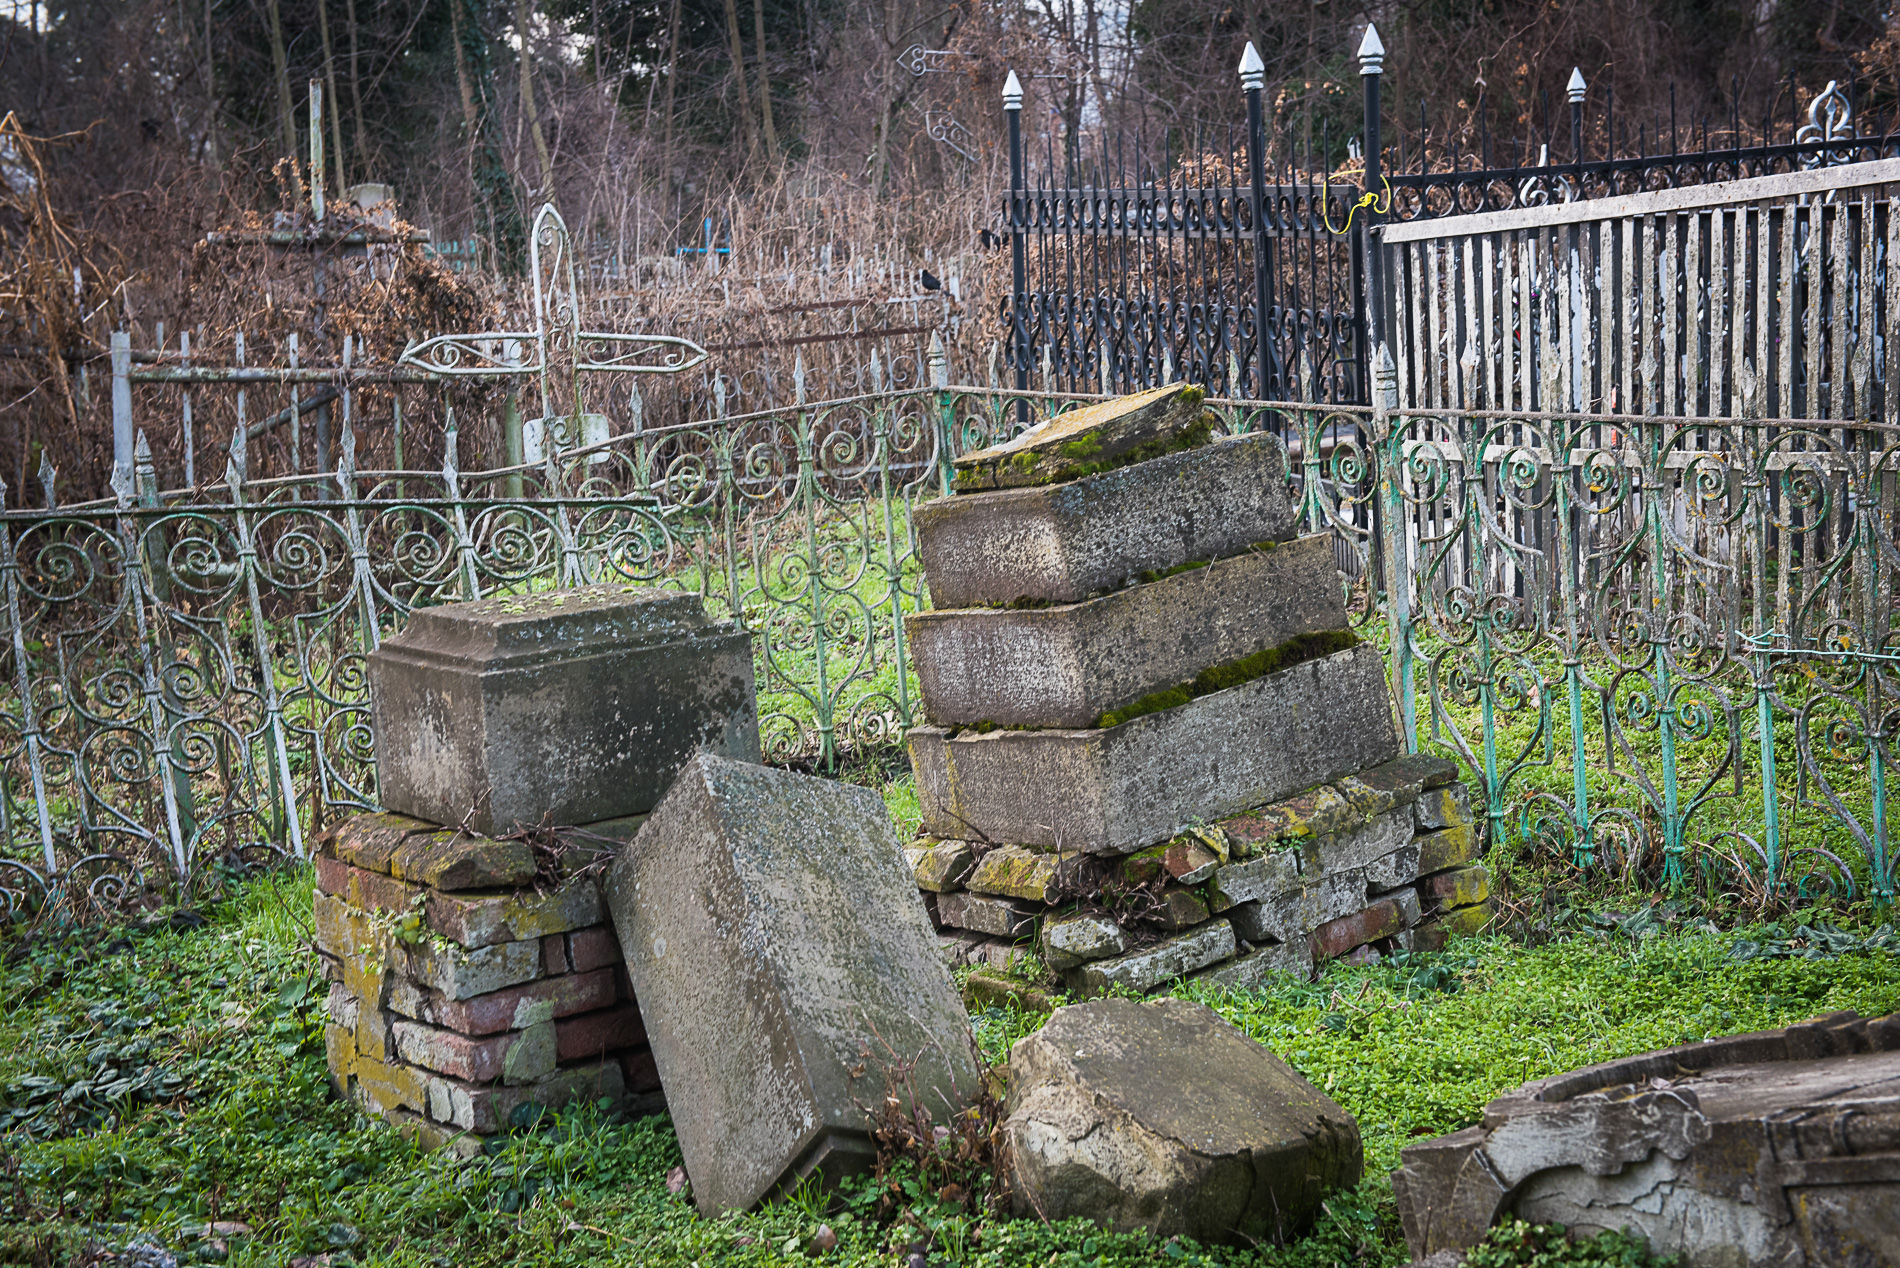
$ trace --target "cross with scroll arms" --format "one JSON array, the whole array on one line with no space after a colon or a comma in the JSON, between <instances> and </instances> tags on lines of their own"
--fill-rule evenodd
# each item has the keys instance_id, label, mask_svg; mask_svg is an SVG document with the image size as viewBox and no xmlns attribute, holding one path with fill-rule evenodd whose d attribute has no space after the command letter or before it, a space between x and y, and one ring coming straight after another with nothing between
<instances>
[{"instance_id":1,"label":"cross with scroll arms","mask_svg":"<svg viewBox=\"0 0 1900 1268\"><path fill-rule=\"evenodd\" d=\"M581 375L595 373L676 374L705 362L709 352L687 338L667 335L589 331L581 329L573 243L563 219L550 202L536 214L530 241L530 270L533 286L535 329L524 331L498 331L440 335L409 346L398 363L434 374L453 376L537 376L540 388L542 425L551 457L563 431L571 448L579 439L582 412Z\"/></svg>"}]
</instances>

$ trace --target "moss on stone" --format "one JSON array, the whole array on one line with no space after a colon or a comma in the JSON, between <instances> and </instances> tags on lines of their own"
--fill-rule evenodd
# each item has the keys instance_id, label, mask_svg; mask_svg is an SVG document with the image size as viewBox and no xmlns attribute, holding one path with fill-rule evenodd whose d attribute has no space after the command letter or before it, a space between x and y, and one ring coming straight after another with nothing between
<instances>
[{"instance_id":1,"label":"moss on stone","mask_svg":"<svg viewBox=\"0 0 1900 1268\"><path fill-rule=\"evenodd\" d=\"M1106 729L1147 714L1159 712L1186 704L1199 697L1240 685L1307 661L1324 657L1357 645L1361 640L1349 630L1303 634L1230 663L1205 669L1191 681L1154 692L1118 709L1105 712L1096 722L1097 727Z\"/></svg>"}]
</instances>

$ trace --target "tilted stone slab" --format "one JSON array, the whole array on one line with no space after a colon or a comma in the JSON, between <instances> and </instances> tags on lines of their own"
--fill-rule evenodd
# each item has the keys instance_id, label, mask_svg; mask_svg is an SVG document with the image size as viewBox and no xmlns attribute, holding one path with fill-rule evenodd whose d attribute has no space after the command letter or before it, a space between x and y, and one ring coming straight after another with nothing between
<instances>
[{"instance_id":1,"label":"tilted stone slab","mask_svg":"<svg viewBox=\"0 0 1900 1268\"><path fill-rule=\"evenodd\" d=\"M604 886L698 1206L705 1213L748 1207L810 1175L830 1182L874 1162L865 1107L885 1095L890 1062L915 1060L914 1087L940 1121L967 1104L979 1085L968 1020L881 799L873 790L702 754L688 763L636 837L619 855Z\"/></svg>"},{"instance_id":2,"label":"tilted stone slab","mask_svg":"<svg viewBox=\"0 0 1900 1268\"><path fill-rule=\"evenodd\" d=\"M755 761L759 753L750 635L732 623L708 620L697 596L612 584L417 609L404 629L368 657L381 800L394 811L492 836L546 823L572 825L643 813L652 807L686 758L703 749Z\"/></svg>"},{"instance_id":3,"label":"tilted stone slab","mask_svg":"<svg viewBox=\"0 0 1900 1268\"><path fill-rule=\"evenodd\" d=\"M1063 412L1002 443L954 458L955 486L960 493L1046 485L1072 479L1108 465L1122 465L1144 454L1156 456L1171 447L1183 448L1207 441L1212 421L1203 417L1204 388L1187 384L1172 384Z\"/></svg>"},{"instance_id":4,"label":"tilted stone slab","mask_svg":"<svg viewBox=\"0 0 1900 1268\"><path fill-rule=\"evenodd\" d=\"M1279 440L1258 432L1051 487L937 498L916 507L911 516L934 607L959 608L1020 602L1073 603L1123 585L1142 574L1237 554L1256 543L1287 540L1296 531L1297 517L1286 491L1286 459Z\"/></svg>"},{"instance_id":5,"label":"tilted stone slab","mask_svg":"<svg viewBox=\"0 0 1900 1268\"><path fill-rule=\"evenodd\" d=\"M1415 1256L1466 1249L1506 1216L1565 1225L1575 1237L1626 1228L1646 1238L1652 1254L1680 1256L1685 1268L1729 1268L1733 1265L1892 1265L1900 1242L1900 1013L1874 1020L1839 1012L1782 1030L1724 1037L1634 1056L1529 1083L1487 1104L1481 1125L1405 1148L1393 1180L1406 1239Z\"/></svg>"},{"instance_id":6,"label":"tilted stone slab","mask_svg":"<svg viewBox=\"0 0 1900 1268\"><path fill-rule=\"evenodd\" d=\"M928 717L942 725L1093 727L1101 715L1302 635L1348 629L1350 622L1337 581L1331 536L1318 535L1257 549L1083 602L1037 609L940 609L907 616L906 627Z\"/></svg>"},{"instance_id":7,"label":"tilted stone slab","mask_svg":"<svg viewBox=\"0 0 1900 1268\"><path fill-rule=\"evenodd\" d=\"M922 726L909 735L925 833L1047 846L1100 854L1122 854L1165 840L1196 822L1227 815L1392 757L1397 749L1379 653L1363 644L1108 729L972 732Z\"/></svg>"},{"instance_id":8,"label":"tilted stone slab","mask_svg":"<svg viewBox=\"0 0 1900 1268\"><path fill-rule=\"evenodd\" d=\"M1112 998L1057 1009L1040 1031L1017 1042L1011 1052L1005 1125L1017 1210L1047 1220L1090 1218L1117 1230L1148 1229L1157 1240L1183 1235L1205 1243L1285 1242L1309 1227L1329 1189L1357 1183L1363 1168L1360 1134L1352 1117L1277 1057L1205 1006L1176 998L1144 1002Z\"/></svg>"}]
</instances>

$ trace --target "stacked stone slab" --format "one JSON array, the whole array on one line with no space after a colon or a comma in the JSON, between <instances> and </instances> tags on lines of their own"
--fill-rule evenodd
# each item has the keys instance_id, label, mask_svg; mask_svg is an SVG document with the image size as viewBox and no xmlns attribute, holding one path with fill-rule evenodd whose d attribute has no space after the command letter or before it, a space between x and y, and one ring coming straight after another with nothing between
<instances>
[{"instance_id":1,"label":"stacked stone slab","mask_svg":"<svg viewBox=\"0 0 1900 1268\"><path fill-rule=\"evenodd\" d=\"M1241 986L1275 970L1309 974L1319 959L1425 945L1483 927L1493 911L1468 798L1448 761L1399 755L1379 654L1352 634L1327 536L1296 538L1282 446L1270 434L1213 440L1197 389L1175 386L1095 407L1083 425L1060 419L957 463L959 495L921 506L913 517L935 609L906 619L928 720L908 737L922 811L921 839L909 850L914 873L952 961L1010 968L1031 952L1081 993L1151 989L1190 973ZM1051 459L1108 453L1093 465Z\"/></svg>"},{"instance_id":2,"label":"stacked stone slab","mask_svg":"<svg viewBox=\"0 0 1900 1268\"><path fill-rule=\"evenodd\" d=\"M730 623L711 622L694 597L617 584L427 608L369 658L369 675L377 727L379 792L391 812L346 819L319 842L315 904L317 938L330 984L326 1037L331 1078L341 1093L426 1142L471 1150L545 1107L602 1096L640 1109L659 1106L656 1065L596 877L615 844L631 837L685 762L702 750L757 761L759 752L748 635Z\"/></svg>"},{"instance_id":3,"label":"stacked stone slab","mask_svg":"<svg viewBox=\"0 0 1900 1268\"><path fill-rule=\"evenodd\" d=\"M524 842L480 837L393 813L350 818L324 837L317 853L314 910L318 949L327 982L326 1049L331 1077L339 1093L432 1146L453 1141L462 1152L478 1152L482 1138L521 1124L540 1107L603 1096L633 1108L659 1109L659 1078L617 942L593 874L538 876L535 855Z\"/></svg>"}]
</instances>

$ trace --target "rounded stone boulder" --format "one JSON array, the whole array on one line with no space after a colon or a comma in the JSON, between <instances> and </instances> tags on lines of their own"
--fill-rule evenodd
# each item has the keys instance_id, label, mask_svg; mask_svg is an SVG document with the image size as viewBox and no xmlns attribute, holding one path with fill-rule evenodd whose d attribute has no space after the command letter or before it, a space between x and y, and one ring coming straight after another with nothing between
<instances>
[{"instance_id":1,"label":"rounded stone boulder","mask_svg":"<svg viewBox=\"0 0 1900 1268\"><path fill-rule=\"evenodd\" d=\"M1145 1001L1109 998L1057 1009L1043 1028L1013 1045L1005 1128L1018 1211L1052 1220L1083 1215L1115 1230L1149 1229L1157 1236L1187 1236L1206 1243L1285 1241L1309 1227L1328 1191L1358 1182L1364 1169L1360 1134L1354 1118L1271 1052L1203 1005L1176 999Z\"/></svg>"}]
</instances>

